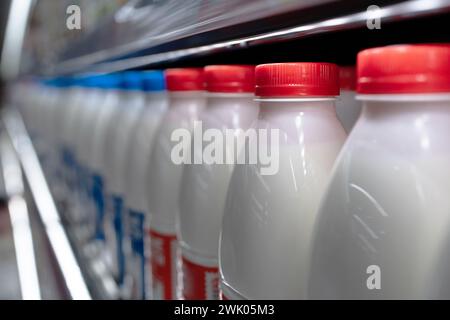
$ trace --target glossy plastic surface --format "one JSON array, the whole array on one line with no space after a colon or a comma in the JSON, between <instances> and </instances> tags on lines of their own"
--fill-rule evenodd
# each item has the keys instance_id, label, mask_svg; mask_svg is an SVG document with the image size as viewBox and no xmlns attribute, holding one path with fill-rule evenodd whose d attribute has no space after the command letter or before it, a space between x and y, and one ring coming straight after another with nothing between
<instances>
[{"instance_id":1,"label":"glossy plastic surface","mask_svg":"<svg viewBox=\"0 0 450 320\"><path fill-rule=\"evenodd\" d=\"M448 99L433 102L422 95L420 102L412 95L403 95L403 101L397 101L384 97L384 101L366 101L361 116L349 137L340 155L329 187L321 207L315 230L309 294L309 298L346 299L423 299L450 298L450 278L448 272L450 265L449 247L450 201L448 194L450 187L450 104ZM377 282L370 275L378 275L373 266L379 269L380 290L369 288Z\"/></svg>"},{"instance_id":2,"label":"glossy plastic surface","mask_svg":"<svg viewBox=\"0 0 450 320\"><path fill-rule=\"evenodd\" d=\"M179 236L182 248L203 261L206 266L218 266L218 243L227 191L233 168L233 164L204 164L192 164L184 166L180 197L180 231ZM253 94L214 94L209 96L207 107L201 118L204 131L213 128L218 129L225 133L225 129L232 129L235 135L239 133L238 129L246 130L254 123L258 114L258 107ZM198 151L202 152L204 148L200 147ZM195 157L202 157L198 153Z\"/></svg>"},{"instance_id":3,"label":"glossy plastic surface","mask_svg":"<svg viewBox=\"0 0 450 320\"><path fill-rule=\"evenodd\" d=\"M308 276L308 263L310 239L320 198L326 186L333 163L346 137L345 131L337 119L333 99L314 101L266 101L261 103L259 119L256 125L257 129L276 129L280 130L279 153L279 170L273 175L260 175L261 162L256 165L236 165L231 179L223 221L219 261L223 286L234 292L233 296L241 296L248 299L302 299L306 297L306 288Z\"/></svg>"}]
</instances>

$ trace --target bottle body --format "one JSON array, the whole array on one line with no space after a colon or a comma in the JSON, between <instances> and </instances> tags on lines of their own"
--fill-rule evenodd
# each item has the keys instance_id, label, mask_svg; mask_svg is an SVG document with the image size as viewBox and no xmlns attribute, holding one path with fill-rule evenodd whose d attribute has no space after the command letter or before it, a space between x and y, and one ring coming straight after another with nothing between
<instances>
[{"instance_id":1,"label":"bottle body","mask_svg":"<svg viewBox=\"0 0 450 320\"><path fill-rule=\"evenodd\" d=\"M127 237L125 236L126 224L125 214L126 210L126 205L124 200L125 194L125 185L127 153L133 130L144 107L145 102L143 92L136 90L124 90L119 101L119 105L112 117L107 130L107 137L105 145L106 195L104 223L104 227L107 249L110 258L109 262L112 272L120 287L124 283L126 266L125 255Z\"/></svg>"},{"instance_id":2,"label":"bottle body","mask_svg":"<svg viewBox=\"0 0 450 320\"><path fill-rule=\"evenodd\" d=\"M67 106L67 112L63 120L64 125L61 137L62 147L60 151L61 162L63 163L63 179L65 182L65 201L67 210L63 210L68 214L67 218L72 224L76 224L81 220L80 213L77 209L77 172L78 164L76 156L76 134L80 125L81 113L81 104L82 106L86 88L79 86L75 86L72 90L71 98Z\"/></svg>"},{"instance_id":3,"label":"bottle body","mask_svg":"<svg viewBox=\"0 0 450 320\"><path fill-rule=\"evenodd\" d=\"M345 132L336 117L333 99L323 101L299 102L262 102L260 116L255 128L260 129L279 130L279 151L277 156L280 166L270 175L261 175L261 163L240 165L236 165L230 184L223 222L220 249L221 288L225 299L241 298L250 299L306 299L306 287L308 275L308 259L311 234L319 201L335 159L345 139ZM272 145L270 149L275 150Z\"/></svg>"},{"instance_id":4,"label":"bottle body","mask_svg":"<svg viewBox=\"0 0 450 320\"><path fill-rule=\"evenodd\" d=\"M219 131L223 138L222 143L218 142L217 146L223 150L221 162L213 164L203 161L197 164L188 164L184 166L180 197L179 234L182 260L183 278L183 298L190 300L209 299L218 300L218 244L227 190L233 169L234 164L238 158L237 141L236 135L242 136L247 129L251 127L258 116L258 107L251 93L237 93L227 94L213 93L208 100L207 108L201 118L203 135L210 129ZM194 158L199 159L203 156L195 152L206 153L206 144L194 146ZM229 150L227 138L234 139L233 150ZM231 162L227 163L227 152L234 156Z\"/></svg>"},{"instance_id":5,"label":"bottle body","mask_svg":"<svg viewBox=\"0 0 450 320\"><path fill-rule=\"evenodd\" d=\"M103 246L105 241L104 224L104 216L106 212L106 179L107 181L105 166L105 146L108 139L108 128L120 103L120 95L118 91L114 89L109 89L105 94L103 105L100 109L92 138L92 146L89 163L91 164L91 168L92 200L94 204L95 212L95 237Z\"/></svg>"},{"instance_id":6,"label":"bottle body","mask_svg":"<svg viewBox=\"0 0 450 320\"><path fill-rule=\"evenodd\" d=\"M164 91L163 92L147 93L145 106L141 116L134 129L128 149L127 169L126 180L125 198L127 209L126 213L129 227L127 234L130 239L130 250L127 260L127 272L130 276L130 280L129 289L131 298L147 299L151 298L151 282L149 268L147 260L149 256L149 242L145 232L146 218L148 212L146 200L147 194L147 189L146 172L151 165L150 160L154 139L163 114L167 109L167 95Z\"/></svg>"},{"instance_id":7,"label":"bottle body","mask_svg":"<svg viewBox=\"0 0 450 320\"><path fill-rule=\"evenodd\" d=\"M104 106L104 90L97 88L89 88L85 96L86 100L80 111L80 117L75 139L75 145L77 164L77 201L76 210L79 212L80 218L79 238L85 243L91 243L95 236L95 212L93 204L91 200L91 170L90 159L91 145L95 131L95 127L97 123L97 118Z\"/></svg>"},{"instance_id":8,"label":"bottle body","mask_svg":"<svg viewBox=\"0 0 450 320\"><path fill-rule=\"evenodd\" d=\"M177 287L177 265L178 245L176 237L176 218L178 214L178 202L183 165L174 163L172 159L172 150L176 143L171 137L175 130L186 130L192 133L194 122L198 118L205 106L205 100L203 91L189 91L185 92L169 92L169 109L162 119L156 135L151 154L151 165L148 169L147 181L148 187L149 226L145 233L150 235L151 251L151 264L153 295L153 299L174 299L178 298Z\"/></svg>"},{"instance_id":9,"label":"bottle body","mask_svg":"<svg viewBox=\"0 0 450 320\"><path fill-rule=\"evenodd\" d=\"M339 158L330 185L322 203L315 231L309 291L311 298L345 299L349 298L364 299L410 299L449 298L449 278L444 270L449 269L448 234L450 203L447 193L450 179L450 146L446 140L450 135L450 110L448 101L416 101L412 98L395 101L366 101L362 114L351 134Z\"/></svg>"}]
</instances>

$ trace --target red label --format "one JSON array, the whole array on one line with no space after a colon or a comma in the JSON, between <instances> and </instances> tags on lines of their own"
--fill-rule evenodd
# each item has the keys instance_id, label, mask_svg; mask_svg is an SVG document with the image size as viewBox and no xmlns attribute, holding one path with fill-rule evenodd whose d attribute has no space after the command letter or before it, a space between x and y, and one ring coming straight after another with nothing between
<instances>
[{"instance_id":1,"label":"red label","mask_svg":"<svg viewBox=\"0 0 450 320\"><path fill-rule=\"evenodd\" d=\"M225 300L229 300L231 299L227 299L229 298L225 296L222 290L220 290L220 300L227 301Z\"/></svg>"},{"instance_id":2,"label":"red label","mask_svg":"<svg viewBox=\"0 0 450 320\"><path fill-rule=\"evenodd\" d=\"M217 267L206 267L195 263L189 260L184 256L182 256L183 284L183 296L185 300L218 300L219 296L219 275Z\"/></svg>"},{"instance_id":3,"label":"red label","mask_svg":"<svg viewBox=\"0 0 450 320\"><path fill-rule=\"evenodd\" d=\"M175 235L164 235L152 230L150 230L151 255L153 298L159 300L169 300L176 299L176 287L177 279L176 264L177 244Z\"/></svg>"}]
</instances>

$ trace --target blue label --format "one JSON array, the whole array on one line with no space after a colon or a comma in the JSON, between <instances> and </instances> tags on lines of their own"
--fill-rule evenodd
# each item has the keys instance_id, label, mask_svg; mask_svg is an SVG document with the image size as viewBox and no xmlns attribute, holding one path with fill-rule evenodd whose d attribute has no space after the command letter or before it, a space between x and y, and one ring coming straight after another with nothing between
<instances>
[{"instance_id":1,"label":"blue label","mask_svg":"<svg viewBox=\"0 0 450 320\"><path fill-rule=\"evenodd\" d=\"M146 263L144 247L144 222L145 216L142 212L136 211L130 209L129 212L130 234L130 238L132 254L133 259L135 263L134 269L131 271L136 278L137 281L136 286L137 286L136 290L140 296L138 297L141 299L145 299L145 263Z\"/></svg>"},{"instance_id":2,"label":"blue label","mask_svg":"<svg viewBox=\"0 0 450 320\"><path fill-rule=\"evenodd\" d=\"M74 166L74 158L73 154L68 148L64 147L63 149L62 147L62 161L65 165L66 166L70 168Z\"/></svg>"},{"instance_id":3,"label":"blue label","mask_svg":"<svg viewBox=\"0 0 450 320\"><path fill-rule=\"evenodd\" d=\"M81 192L85 195L87 199L90 199L91 197L92 184L92 180L90 179L91 175L90 169L85 166L80 165L79 167L80 187Z\"/></svg>"},{"instance_id":4,"label":"blue label","mask_svg":"<svg viewBox=\"0 0 450 320\"><path fill-rule=\"evenodd\" d=\"M124 281L125 271L125 261L123 243L124 238L123 217L122 217L124 209L123 206L124 202L122 198L118 196L113 196L113 207L114 213L113 218L113 222L115 233L117 249L117 255L118 277L118 281L119 285L122 285Z\"/></svg>"},{"instance_id":5,"label":"blue label","mask_svg":"<svg viewBox=\"0 0 450 320\"><path fill-rule=\"evenodd\" d=\"M75 157L73 153L69 148L65 147L63 148L62 149L62 160L64 164L66 173L66 183L68 187L71 191L75 191L75 181L73 181L73 176L74 172L76 169L76 164Z\"/></svg>"},{"instance_id":6,"label":"blue label","mask_svg":"<svg viewBox=\"0 0 450 320\"><path fill-rule=\"evenodd\" d=\"M98 240L105 241L105 235L103 226L105 213L104 186L103 178L97 174L92 174L92 197L96 212L95 217L95 238Z\"/></svg>"}]
</instances>

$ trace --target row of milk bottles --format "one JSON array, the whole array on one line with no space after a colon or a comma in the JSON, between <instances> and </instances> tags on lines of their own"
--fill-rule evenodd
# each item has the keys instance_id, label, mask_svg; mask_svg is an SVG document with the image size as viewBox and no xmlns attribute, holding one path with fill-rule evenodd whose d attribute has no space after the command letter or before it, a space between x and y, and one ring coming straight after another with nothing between
<instances>
[{"instance_id":1,"label":"row of milk bottles","mask_svg":"<svg viewBox=\"0 0 450 320\"><path fill-rule=\"evenodd\" d=\"M277 63L254 66L224 65L157 71L130 72L56 79L39 84L22 83L15 88L14 97L22 112L56 199L64 207L68 224L74 226L79 244L106 264L120 286L123 298L174 299L309 299L450 298L450 46L445 44L399 45L363 50L357 56L357 72L328 63Z\"/></svg>"}]
</instances>

